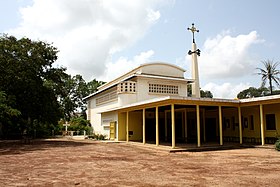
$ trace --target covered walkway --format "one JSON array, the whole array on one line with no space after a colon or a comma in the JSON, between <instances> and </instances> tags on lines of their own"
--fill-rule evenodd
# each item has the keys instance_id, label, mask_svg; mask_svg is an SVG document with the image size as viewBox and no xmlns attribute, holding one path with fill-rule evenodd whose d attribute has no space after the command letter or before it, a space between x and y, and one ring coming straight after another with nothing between
<instances>
[{"instance_id":1,"label":"covered walkway","mask_svg":"<svg viewBox=\"0 0 280 187\"><path fill-rule=\"evenodd\" d=\"M266 100L244 100L244 102L237 100L192 98L184 97L169 97L159 98L118 108L113 110L118 111L118 126L117 130L118 140L142 142L144 145L148 142L154 142L155 146L168 145L174 150L178 145L186 147L204 147L210 144L222 146L228 143L233 144L243 144L243 142L253 144L259 144L263 145L276 136L268 128L264 128L265 121L264 114L267 121L267 114L277 110L280 111L280 97L267 97Z\"/></svg>"}]
</instances>

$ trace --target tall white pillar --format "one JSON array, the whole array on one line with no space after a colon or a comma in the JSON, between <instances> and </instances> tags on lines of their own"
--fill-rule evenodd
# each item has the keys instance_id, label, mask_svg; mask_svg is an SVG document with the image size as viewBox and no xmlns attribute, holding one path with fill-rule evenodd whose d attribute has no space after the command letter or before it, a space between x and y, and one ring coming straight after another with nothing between
<instances>
[{"instance_id":1,"label":"tall white pillar","mask_svg":"<svg viewBox=\"0 0 280 187\"><path fill-rule=\"evenodd\" d=\"M194 81L194 83L192 85L192 97L200 98L200 92L199 75L198 68L197 53L195 51L197 50L196 43L192 43L192 53L193 51L192 56L192 78Z\"/></svg>"}]
</instances>

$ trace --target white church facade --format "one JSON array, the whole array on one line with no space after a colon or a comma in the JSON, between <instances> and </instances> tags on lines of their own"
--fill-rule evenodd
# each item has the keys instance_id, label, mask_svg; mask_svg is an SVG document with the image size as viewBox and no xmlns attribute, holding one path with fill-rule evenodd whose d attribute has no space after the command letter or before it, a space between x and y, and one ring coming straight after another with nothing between
<instances>
[{"instance_id":1,"label":"white church facade","mask_svg":"<svg viewBox=\"0 0 280 187\"><path fill-rule=\"evenodd\" d=\"M116 139L120 139L118 129L118 112L116 109L126 107L124 106L136 105L150 101L155 101L168 96L174 96L187 97L187 85L193 82L193 80L184 78L185 70L177 66L161 62L154 62L141 65L127 73L99 87L97 92L94 93L85 98L88 104L88 119L90 120L95 133L105 134L108 138L110 135L110 123L114 122L116 125Z\"/></svg>"},{"instance_id":2,"label":"white church facade","mask_svg":"<svg viewBox=\"0 0 280 187\"><path fill-rule=\"evenodd\" d=\"M264 145L266 143L273 143L280 132L280 95L269 96L249 99L232 99L200 98L197 57L200 53L193 38L192 51L188 51L192 58L192 78L188 79L184 78L185 70L177 66L171 64L160 62L146 63L115 79L99 87L97 92L90 95L85 98L88 104L87 117L93 127L94 133L106 135L110 140L129 141L134 141L146 143L153 143L158 146L163 143L175 148L177 143L184 144L195 144L199 147L204 143L212 142L222 145L226 142L251 143ZM188 97L188 85L192 85L192 96ZM198 31L194 26L190 29L193 33Z\"/></svg>"},{"instance_id":3,"label":"white church facade","mask_svg":"<svg viewBox=\"0 0 280 187\"><path fill-rule=\"evenodd\" d=\"M261 144L272 143L280 130L280 95L257 98L236 100L237 99L226 99L204 98L188 97L187 93L187 85L195 82L191 79L184 79L184 69L170 64L159 62L150 63L144 64L121 76L99 87L98 91L85 98L88 104L88 117L95 133L106 135L109 139L114 140L150 142L160 145L161 142L168 143L175 149L176 143L195 143L199 146L204 143L213 142L222 145L226 142L253 143Z\"/></svg>"}]
</instances>

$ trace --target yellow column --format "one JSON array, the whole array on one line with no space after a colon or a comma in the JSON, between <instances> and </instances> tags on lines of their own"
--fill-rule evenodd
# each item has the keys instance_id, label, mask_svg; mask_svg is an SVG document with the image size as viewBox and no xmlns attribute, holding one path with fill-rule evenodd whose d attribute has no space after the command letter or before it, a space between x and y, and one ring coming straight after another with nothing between
<instances>
[{"instance_id":1,"label":"yellow column","mask_svg":"<svg viewBox=\"0 0 280 187\"><path fill-rule=\"evenodd\" d=\"M200 147L201 146L200 133L200 116L199 105L196 105L196 109L197 119L197 146Z\"/></svg>"},{"instance_id":2,"label":"yellow column","mask_svg":"<svg viewBox=\"0 0 280 187\"><path fill-rule=\"evenodd\" d=\"M222 126L222 109L220 105L219 108L219 126L220 140L220 145L223 145L223 134L222 129L223 131Z\"/></svg>"},{"instance_id":3,"label":"yellow column","mask_svg":"<svg viewBox=\"0 0 280 187\"><path fill-rule=\"evenodd\" d=\"M264 145L265 143L264 127L264 123L263 112L263 106L261 103L260 108L260 119L261 133L261 144Z\"/></svg>"},{"instance_id":4,"label":"yellow column","mask_svg":"<svg viewBox=\"0 0 280 187\"><path fill-rule=\"evenodd\" d=\"M146 142L145 135L145 109L143 109L143 144L147 143Z\"/></svg>"},{"instance_id":5,"label":"yellow column","mask_svg":"<svg viewBox=\"0 0 280 187\"><path fill-rule=\"evenodd\" d=\"M129 112L127 112L126 115L126 140L128 143L129 139Z\"/></svg>"},{"instance_id":6,"label":"yellow column","mask_svg":"<svg viewBox=\"0 0 280 187\"><path fill-rule=\"evenodd\" d=\"M156 106L156 146L160 145L159 144L159 123L158 116L159 118L158 113L158 106Z\"/></svg>"},{"instance_id":7,"label":"yellow column","mask_svg":"<svg viewBox=\"0 0 280 187\"><path fill-rule=\"evenodd\" d=\"M239 132L240 140L240 144L242 144L242 120L241 115L242 117L241 112L241 108L239 105L238 109L238 113L239 123Z\"/></svg>"},{"instance_id":8,"label":"yellow column","mask_svg":"<svg viewBox=\"0 0 280 187\"><path fill-rule=\"evenodd\" d=\"M171 107L171 117L172 131L172 149L175 148L175 115L174 104L172 104Z\"/></svg>"}]
</instances>

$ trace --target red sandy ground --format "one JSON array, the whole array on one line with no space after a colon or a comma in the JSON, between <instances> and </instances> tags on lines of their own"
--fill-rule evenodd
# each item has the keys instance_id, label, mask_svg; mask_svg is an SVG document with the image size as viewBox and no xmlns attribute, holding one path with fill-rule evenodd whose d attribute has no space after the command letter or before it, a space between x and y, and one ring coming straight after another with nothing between
<instances>
[{"instance_id":1,"label":"red sandy ground","mask_svg":"<svg viewBox=\"0 0 280 187\"><path fill-rule=\"evenodd\" d=\"M129 143L107 143L87 140L83 141L73 141L61 139L59 140L47 140L35 141L30 144L23 144L19 142L5 141L0 142L0 186L55 186L59 187L68 186L175 186L280 186L280 153L272 149L257 148L239 149L218 151L196 152L170 153L166 151L153 149Z\"/></svg>"}]
</instances>

